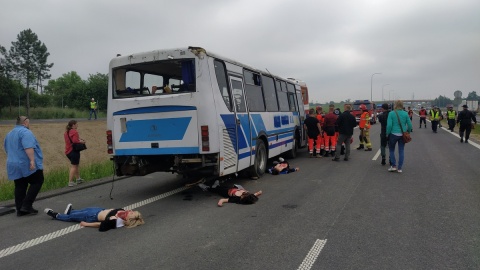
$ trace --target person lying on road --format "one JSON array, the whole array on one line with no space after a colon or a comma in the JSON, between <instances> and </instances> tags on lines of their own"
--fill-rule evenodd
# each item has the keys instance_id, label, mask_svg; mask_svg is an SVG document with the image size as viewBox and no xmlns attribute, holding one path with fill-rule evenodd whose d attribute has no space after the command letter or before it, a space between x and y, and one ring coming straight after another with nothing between
<instances>
[{"instance_id":1,"label":"person lying on road","mask_svg":"<svg viewBox=\"0 0 480 270\"><path fill-rule=\"evenodd\" d=\"M75 210L72 208L72 204L68 204L63 214L54 211L50 208L46 208L44 212L54 219L69 222L80 222L80 226L87 227L99 228L99 231L105 231L122 227L131 228L141 225L145 223L141 214L137 211L120 209L108 209L96 207L92 207Z\"/></svg>"},{"instance_id":2,"label":"person lying on road","mask_svg":"<svg viewBox=\"0 0 480 270\"><path fill-rule=\"evenodd\" d=\"M253 204L258 201L258 196L262 195L262 191L258 191L253 194L246 190L240 185L235 184L233 187L229 187L221 186L217 179L214 184L210 187L202 183L198 184L199 187L205 191L209 190L216 193L224 198L220 199L217 204L220 208L225 203L249 204Z\"/></svg>"}]
</instances>

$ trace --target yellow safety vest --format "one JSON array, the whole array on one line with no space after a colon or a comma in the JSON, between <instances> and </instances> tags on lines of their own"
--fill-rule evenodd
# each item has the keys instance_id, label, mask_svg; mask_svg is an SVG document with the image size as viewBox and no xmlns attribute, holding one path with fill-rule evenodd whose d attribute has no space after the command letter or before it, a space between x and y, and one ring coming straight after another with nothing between
<instances>
[{"instance_id":1,"label":"yellow safety vest","mask_svg":"<svg viewBox=\"0 0 480 270\"><path fill-rule=\"evenodd\" d=\"M455 119L456 113L457 112L452 110L450 111L451 110L447 111L447 115L448 119Z\"/></svg>"},{"instance_id":2,"label":"yellow safety vest","mask_svg":"<svg viewBox=\"0 0 480 270\"><path fill-rule=\"evenodd\" d=\"M96 102L90 102L90 105L91 109L96 109L97 105L96 106Z\"/></svg>"},{"instance_id":3,"label":"yellow safety vest","mask_svg":"<svg viewBox=\"0 0 480 270\"><path fill-rule=\"evenodd\" d=\"M436 112L432 110L430 114L430 120L433 121L438 121L439 119L439 113L438 111Z\"/></svg>"}]
</instances>

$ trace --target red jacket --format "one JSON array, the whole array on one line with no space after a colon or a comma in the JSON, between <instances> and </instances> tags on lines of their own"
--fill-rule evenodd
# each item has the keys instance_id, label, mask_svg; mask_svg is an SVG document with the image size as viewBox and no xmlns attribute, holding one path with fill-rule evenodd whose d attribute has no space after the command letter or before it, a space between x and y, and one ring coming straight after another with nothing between
<instances>
[{"instance_id":1,"label":"red jacket","mask_svg":"<svg viewBox=\"0 0 480 270\"><path fill-rule=\"evenodd\" d=\"M64 133L65 147L65 153L66 155L70 153L73 149L72 142L75 143L80 143L80 140L79 135L76 129L70 129L69 131ZM69 134L71 141L70 140L67 134Z\"/></svg>"}]
</instances>

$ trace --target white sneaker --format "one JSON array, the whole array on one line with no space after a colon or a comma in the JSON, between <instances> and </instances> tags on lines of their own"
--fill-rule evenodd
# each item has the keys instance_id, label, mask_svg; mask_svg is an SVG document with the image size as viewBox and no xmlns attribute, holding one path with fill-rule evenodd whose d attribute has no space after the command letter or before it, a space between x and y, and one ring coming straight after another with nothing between
<instances>
[{"instance_id":1,"label":"white sneaker","mask_svg":"<svg viewBox=\"0 0 480 270\"><path fill-rule=\"evenodd\" d=\"M76 185L77 184L73 182L69 182L68 185L70 187L72 187Z\"/></svg>"},{"instance_id":2,"label":"white sneaker","mask_svg":"<svg viewBox=\"0 0 480 270\"><path fill-rule=\"evenodd\" d=\"M391 167L387 170L390 172L394 172L397 171L397 168L393 166L389 166Z\"/></svg>"},{"instance_id":3,"label":"white sneaker","mask_svg":"<svg viewBox=\"0 0 480 270\"><path fill-rule=\"evenodd\" d=\"M399 173L402 173L402 170L400 169L396 171Z\"/></svg>"},{"instance_id":4,"label":"white sneaker","mask_svg":"<svg viewBox=\"0 0 480 270\"><path fill-rule=\"evenodd\" d=\"M76 184L80 184L84 182L84 179L80 178L76 180Z\"/></svg>"},{"instance_id":5,"label":"white sneaker","mask_svg":"<svg viewBox=\"0 0 480 270\"><path fill-rule=\"evenodd\" d=\"M204 191L207 191L209 187L202 183L199 183L198 186L199 187Z\"/></svg>"},{"instance_id":6,"label":"white sneaker","mask_svg":"<svg viewBox=\"0 0 480 270\"><path fill-rule=\"evenodd\" d=\"M215 188L219 186L220 185L219 180L216 180L212 186L212 188Z\"/></svg>"}]
</instances>

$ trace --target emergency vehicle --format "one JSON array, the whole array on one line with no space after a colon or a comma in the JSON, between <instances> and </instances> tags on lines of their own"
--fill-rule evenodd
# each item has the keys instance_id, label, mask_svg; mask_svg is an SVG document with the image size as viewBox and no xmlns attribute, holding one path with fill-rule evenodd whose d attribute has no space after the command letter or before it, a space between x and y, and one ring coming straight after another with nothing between
<instances>
[{"instance_id":1,"label":"emergency vehicle","mask_svg":"<svg viewBox=\"0 0 480 270\"><path fill-rule=\"evenodd\" d=\"M353 116L355 116L357 123L361 122L360 121L360 117L362 113L361 106L362 104L365 105L368 110L369 114L370 114L371 120L370 119L371 124L375 124L377 120L376 105L370 101L368 100L355 100L352 107L352 111L351 112Z\"/></svg>"}]
</instances>

